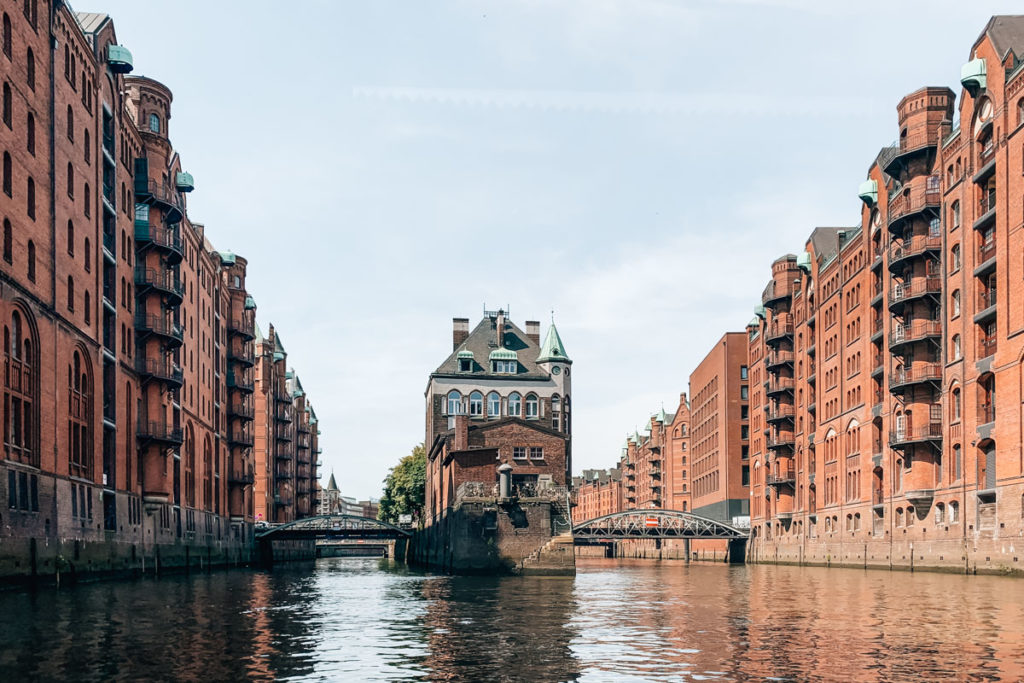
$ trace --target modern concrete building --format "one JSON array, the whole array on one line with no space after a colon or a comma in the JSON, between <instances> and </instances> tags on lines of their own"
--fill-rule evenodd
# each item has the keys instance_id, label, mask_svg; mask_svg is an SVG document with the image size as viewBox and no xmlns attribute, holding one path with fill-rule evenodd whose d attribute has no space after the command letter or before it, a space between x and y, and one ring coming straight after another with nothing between
<instances>
[{"instance_id":1,"label":"modern concrete building","mask_svg":"<svg viewBox=\"0 0 1024 683\"><path fill-rule=\"evenodd\" d=\"M892 567L938 567L975 571L1020 572L1019 554L1012 549L1024 526L1024 453L1020 432L1024 420L1022 376L1024 314L1022 205L1024 152L1017 141L1024 118L1024 16L993 16L972 46L962 70L960 96L945 87L924 87L906 96L897 105L898 141L876 155L858 192L862 201L860 222L848 228L822 228L813 232L802 253L777 260L758 315L748 328L751 372L766 378L769 395L754 398L753 538L749 550L754 560Z\"/></svg>"}]
</instances>

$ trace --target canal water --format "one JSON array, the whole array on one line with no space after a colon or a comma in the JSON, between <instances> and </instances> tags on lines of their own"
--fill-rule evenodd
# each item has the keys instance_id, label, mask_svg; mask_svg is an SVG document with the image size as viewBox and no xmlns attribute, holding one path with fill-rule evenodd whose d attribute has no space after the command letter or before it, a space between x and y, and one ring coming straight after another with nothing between
<instances>
[{"instance_id":1,"label":"canal water","mask_svg":"<svg viewBox=\"0 0 1024 683\"><path fill-rule=\"evenodd\" d=\"M764 566L687 565L672 561L584 560L575 579L453 577L417 572L377 559L322 559L312 568L268 572L232 571L149 580L80 585L71 589L0 593L0 681L61 680L91 681L146 680L531 681L824 680L851 681L1018 680L1024 677L1024 580L998 577Z\"/></svg>"}]
</instances>

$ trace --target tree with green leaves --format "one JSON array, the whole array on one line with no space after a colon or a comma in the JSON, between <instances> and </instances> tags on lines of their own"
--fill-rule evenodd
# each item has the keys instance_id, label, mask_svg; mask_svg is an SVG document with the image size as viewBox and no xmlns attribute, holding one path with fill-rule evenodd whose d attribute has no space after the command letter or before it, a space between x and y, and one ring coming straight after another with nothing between
<instances>
[{"instance_id":1,"label":"tree with green leaves","mask_svg":"<svg viewBox=\"0 0 1024 683\"><path fill-rule=\"evenodd\" d=\"M379 504L378 519L393 524L398 524L400 514L413 514L414 523L420 519L425 499L426 452L422 443L413 448L410 454L402 458L396 466L392 468L384 481L384 492Z\"/></svg>"}]
</instances>

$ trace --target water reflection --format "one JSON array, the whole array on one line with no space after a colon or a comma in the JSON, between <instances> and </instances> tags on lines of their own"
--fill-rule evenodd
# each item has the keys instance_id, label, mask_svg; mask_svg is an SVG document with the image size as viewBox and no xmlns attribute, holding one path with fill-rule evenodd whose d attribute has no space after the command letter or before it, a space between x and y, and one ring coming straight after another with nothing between
<instances>
[{"instance_id":1,"label":"water reflection","mask_svg":"<svg viewBox=\"0 0 1024 683\"><path fill-rule=\"evenodd\" d=\"M447 577L414 572L381 560L321 559L315 568L271 572L224 572L122 583L84 585L71 589L0 593L0 680L253 680L580 681L744 679L893 681L902 680L1017 680L1024 677L1024 581L992 577L779 567L733 567L620 560L586 560L575 579Z\"/></svg>"}]
</instances>

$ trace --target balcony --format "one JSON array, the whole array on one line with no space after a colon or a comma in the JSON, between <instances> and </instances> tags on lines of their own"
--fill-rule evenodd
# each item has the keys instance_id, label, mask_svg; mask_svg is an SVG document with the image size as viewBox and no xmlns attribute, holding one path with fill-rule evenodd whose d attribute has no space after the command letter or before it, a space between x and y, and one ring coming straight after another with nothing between
<instances>
[{"instance_id":1,"label":"balcony","mask_svg":"<svg viewBox=\"0 0 1024 683\"><path fill-rule=\"evenodd\" d=\"M792 281L777 282L772 280L763 291L762 296L762 305L769 307L791 297L798 288Z\"/></svg>"},{"instance_id":2,"label":"balcony","mask_svg":"<svg viewBox=\"0 0 1024 683\"><path fill-rule=\"evenodd\" d=\"M904 345L930 339L935 340L941 337L942 331L941 321L917 320L909 324L895 324L891 331L889 346L891 351Z\"/></svg>"},{"instance_id":3,"label":"balcony","mask_svg":"<svg viewBox=\"0 0 1024 683\"><path fill-rule=\"evenodd\" d=\"M981 276L994 269L996 264L996 243L994 239L990 239L982 244L978 250L977 261L978 265L974 271L974 276Z\"/></svg>"},{"instance_id":4,"label":"balcony","mask_svg":"<svg viewBox=\"0 0 1024 683\"><path fill-rule=\"evenodd\" d=\"M255 338L255 323L253 317L249 316L243 316L242 318L229 320L227 326L228 334L239 336L246 340L251 340Z\"/></svg>"},{"instance_id":5,"label":"balcony","mask_svg":"<svg viewBox=\"0 0 1024 683\"><path fill-rule=\"evenodd\" d=\"M172 229L150 225L148 221L137 219L134 224L134 233L137 246L141 249L154 248L164 253L168 264L173 265L180 263L183 257L183 246L182 239L177 229Z\"/></svg>"},{"instance_id":6,"label":"balcony","mask_svg":"<svg viewBox=\"0 0 1024 683\"><path fill-rule=\"evenodd\" d=\"M766 342L770 343L782 340L788 338L792 338L793 334L793 326L792 322L774 322L768 326L765 332L765 338Z\"/></svg>"},{"instance_id":7,"label":"balcony","mask_svg":"<svg viewBox=\"0 0 1024 683\"><path fill-rule=\"evenodd\" d=\"M977 312L974 317L974 323L985 323L996 316L997 291L994 289L981 290L978 294Z\"/></svg>"},{"instance_id":8,"label":"balcony","mask_svg":"<svg viewBox=\"0 0 1024 683\"><path fill-rule=\"evenodd\" d=\"M942 247L942 236L916 235L898 244L893 244L889 251L889 269L893 272L903 272L905 260L915 257L939 253Z\"/></svg>"},{"instance_id":9,"label":"balcony","mask_svg":"<svg viewBox=\"0 0 1024 683\"><path fill-rule=\"evenodd\" d=\"M882 318L878 318L871 321L871 340L874 341L883 334L884 330L884 321Z\"/></svg>"},{"instance_id":10,"label":"balcony","mask_svg":"<svg viewBox=\"0 0 1024 683\"><path fill-rule=\"evenodd\" d=\"M285 423L289 423L289 424L293 422L293 418L291 414L291 411L286 408L278 408L275 412L275 419L279 422Z\"/></svg>"},{"instance_id":11,"label":"balcony","mask_svg":"<svg viewBox=\"0 0 1024 683\"><path fill-rule=\"evenodd\" d=\"M308 434L310 433L310 426L308 423L300 421L297 426L299 433L303 433Z\"/></svg>"},{"instance_id":12,"label":"balcony","mask_svg":"<svg viewBox=\"0 0 1024 683\"><path fill-rule=\"evenodd\" d=\"M882 161L882 170L889 175L898 178L901 172L913 158L928 152L939 144L940 138L938 128L903 137L886 151L886 155Z\"/></svg>"},{"instance_id":13,"label":"balcony","mask_svg":"<svg viewBox=\"0 0 1024 683\"><path fill-rule=\"evenodd\" d=\"M793 405L781 405L770 408L766 416L767 422L772 423L784 421L791 421L794 419L795 409Z\"/></svg>"},{"instance_id":14,"label":"balcony","mask_svg":"<svg viewBox=\"0 0 1024 683\"><path fill-rule=\"evenodd\" d=\"M910 427L903 429L897 429L889 433L889 446L895 448L903 448L922 443L931 443L942 440L942 425L939 421L918 427Z\"/></svg>"},{"instance_id":15,"label":"balcony","mask_svg":"<svg viewBox=\"0 0 1024 683\"><path fill-rule=\"evenodd\" d=\"M974 230L979 230L984 228L994 222L996 209L996 195L994 191L984 193L983 197L979 200L977 216L978 216L973 225Z\"/></svg>"},{"instance_id":16,"label":"balcony","mask_svg":"<svg viewBox=\"0 0 1024 683\"><path fill-rule=\"evenodd\" d=\"M227 386L229 390L235 390L246 393L254 393L254 385L252 381L246 377L237 378L231 374L227 374Z\"/></svg>"},{"instance_id":17,"label":"balcony","mask_svg":"<svg viewBox=\"0 0 1024 683\"><path fill-rule=\"evenodd\" d=\"M766 484L770 486L794 486L796 477L794 468L780 469L776 472L766 474Z\"/></svg>"},{"instance_id":18,"label":"balcony","mask_svg":"<svg viewBox=\"0 0 1024 683\"><path fill-rule=\"evenodd\" d=\"M113 73L122 74L130 73L133 69L133 57L130 51L125 47L110 43L107 47L107 65Z\"/></svg>"},{"instance_id":19,"label":"balcony","mask_svg":"<svg viewBox=\"0 0 1024 683\"><path fill-rule=\"evenodd\" d=\"M783 449L781 448L792 449L795 445L795 439L792 434L785 432L767 436L766 444L767 448L772 449Z\"/></svg>"},{"instance_id":20,"label":"balcony","mask_svg":"<svg viewBox=\"0 0 1024 683\"><path fill-rule=\"evenodd\" d=\"M234 363L248 367L254 366L255 358L253 349L247 345L244 346L240 349L236 349L233 345L229 345L227 357L229 363Z\"/></svg>"},{"instance_id":21,"label":"balcony","mask_svg":"<svg viewBox=\"0 0 1024 683\"><path fill-rule=\"evenodd\" d=\"M937 298L941 296L942 288L942 280L937 277L915 277L908 282L896 284L893 288L889 304L890 311L896 312L902 310L905 304L924 297L930 297Z\"/></svg>"},{"instance_id":22,"label":"balcony","mask_svg":"<svg viewBox=\"0 0 1024 683\"><path fill-rule=\"evenodd\" d=\"M183 343L183 332L179 326L167 318L155 315L137 314L135 321L136 334L141 337L156 336L163 338L168 347L177 347Z\"/></svg>"},{"instance_id":23,"label":"balcony","mask_svg":"<svg viewBox=\"0 0 1024 683\"><path fill-rule=\"evenodd\" d=\"M884 504L884 492L882 488L875 487L872 492L872 504L875 506L879 506Z\"/></svg>"},{"instance_id":24,"label":"balcony","mask_svg":"<svg viewBox=\"0 0 1024 683\"><path fill-rule=\"evenodd\" d=\"M882 374L884 371L884 358L883 354L875 354L873 358L872 364L871 375L874 376Z\"/></svg>"},{"instance_id":25,"label":"balcony","mask_svg":"<svg viewBox=\"0 0 1024 683\"><path fill-rule=\"evenodd\" d=\"M183 442L182 431L180 427L174 426L163 422L151 421L139 421L137 435L140 441L147 443L154 443L166 446L180 446Z\"/></svg>"},{"instance_id":26,"label":"balcony","mask_svg":"<svg viewBox=\"0 0 1024 683\"><path fill-rule=\"evenodd\" d=\"M136 370L144 384L150 380L158 380L173 388L180 388L183 383L183 371L181 367L169 360L139 358L136 362Z\"/></svg>"},{"instance_id":27,"label":"balcony","mask_svg":"<svg viewBox=\"0 0 1024 683\"><path fill-rule=\"evenodd\" d=\"M251 447L254 443L254 437L252 431L247 429L233 429L229 431L228 440L229 447L241 446L244 447Z\"/></svg>"},{"instance_id":28,"label":"balcony","mask_svg":"<svg viewBox=\"0 0 1024 683\"><path fill-rule=\"evenodd\" d=\"M997 349L997 341L995 336L987 336L979 338L978 351L978 356L980 360L994 355Z\"/></svg>"},{"instance_id":29,"label":"balcony","mask_svg":"<svg viewBox=\"0 0 1024 683\"><path fill-rule=\"evenodd\" d=\"M292 443L294 437L291 429L280 425L275 425L275 438L279 441Z\"/></svg>"},{"instance_id":30,"label":"balcony","mask_svg":"<svg viewBox=\"0 0 1024 683\"><path fill-rule=\"evenodd\" d=\"M148 178L148 173L140 173L137 169L134 181L135 194L137 202L152 205L163 213L165 224L172 224L180 222L183 217L183 208L177 189Z\"/></svg>"},{"instance_id":31,"label":"balcony","mask_svg":"<svg viewBox=\"0 0 1024 683\"><path fill-rule=\"evenodd\" d=\"M973 182L978 183L982 182L988 178L995 170L995 146L993 138L990 135L987 140L982 144L978 154L978 158L977 171L972 178ZM989 119L988 124L991 125L992 119Z\"/></svg>"},{"instance_id":32,"label":"balcony","mask_svg":"<svg viewBox=\"0 0 1024 683\"><path fill-rule=\"evenodd\" d=\"M254 408L252 404L240 402L233 402L229 404L228 411L229 417L233 418L248 419L250 420L254 418Z\"/></svg>"},{"instance_id":33,"label":"balcony","mask_svg":"<svg viewBox=\"0 0 1024 683\"><path fill-rule=\"evenodd\" d=\"M902 393L912 386L922 384L939 384L942 379L942 370L939 363L928 363L909 368L900 368L892 372L889 379L889 390L894 393Z\"/></svg>"},{"instance_id":34,"label":"balcony","mask_svg":"<svg viewBox=\"0 0 1024 683\"><path fill-rule=\"evenodd\" d=\"M941 199L941 187L937 176L931 176L924 179L914 179L909 186L905 186L902 191L889 201L889 230L896 234L902 234L902 223L906 220L925 212L932 213L938 215Z\"/></svg>"},{"instance_id":35,"label":"balcony","mask_svg":"<svg viewBox=\"0 0 1024 683\"><path fill-rule=\"evenodd\" d=\"M791 351L772 351L767 354L766 359L767 367L769 368L778 367L784 365L792 365L794 361L794 353Z\"/></svg>"},{"instance_id":36,"label":"balcony","mask_svg":"<svg viewBox=\"0 0 1024 683\"><path fill-rule=\"evenodd\" d=\"M771 395L786 392L792 392L794 387L794 379L790 377L771 377L766 383L766 394L770 396Z\"/></svg>"},{"instance_id":37,"label":"balcony","mask_svg":"<svg viewBox=\"0 0 1024 683\"><path fill-rule=\"evenodd\" d=\"M978 406L978 412L977 421L979 425L991 423L995 421L995 407L994 403L983 403Z\"/></svg>"},{"instance_id":38,"label":"balcony","mask_svg":"<svg viewBox=\"0 0 1024 683\"><path fill-rule=\"evenodd\" d=\"M296 454L296 461L301 464L306 465L312 465L312 460L311 456L308 451L300 450Z\"/></svg>"},{"instance_id":39,"label":"balcony","mask_svg":"<svg viewBox=\"0 0 1024 683\"><path fill-rule=\"evenodd\" d=\"M277 506L290 506L292 503L292 496L289 494L274 494L274 504Z\"/></svg>"},{"instance_id":40,"label":"balcony","mask_svg":"<svg viewBox=\"0 0 1024 683\"><path fill-rule=\"evenodd\" d=\"M250 485L254 483L255 479L254 473L251 470L247 472L235 472L233 471L228 474L228 481L229 485L242 486Z\"/></svg>"},{"instance_id":41,"label":"balcony","mask_svg":"<svg viewBox=\"0 0 1024 683\"><path fill-rule=\"evenodd\" d=\"M168 270L161 271L137 266L134 272L134 279L138 295L143 295L148 291L154 291L165 297L169 306L177 306L181 304L184 290L181 282L174 273Z\"/></svg>"}]
</instances>

